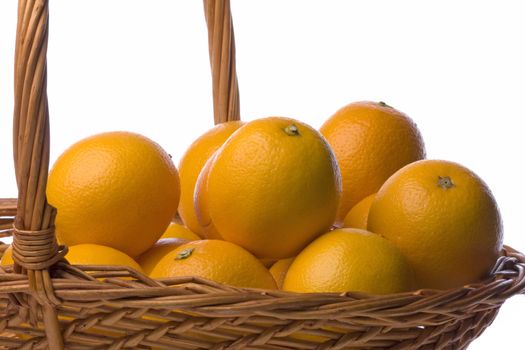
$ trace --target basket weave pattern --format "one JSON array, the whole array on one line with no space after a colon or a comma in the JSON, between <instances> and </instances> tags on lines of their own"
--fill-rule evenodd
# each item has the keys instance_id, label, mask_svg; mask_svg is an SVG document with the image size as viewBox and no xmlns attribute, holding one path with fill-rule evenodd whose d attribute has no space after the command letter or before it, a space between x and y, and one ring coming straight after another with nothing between
<instances>
[{"instance_id":1,"label":"basket weave pattern","mask_svg":"<svg viewBox=\"0 0 525 350\"><path fill-rule=\"evenodd\" d=\"M505 249L489 277L484 282L446 291L422 290L394 295L376 296L358 293L335 294L331 293L305 294L235 288L192 277L156 280L120 266L72 266L63 258L68 248L58 246L54 234L54 209L46 203L45 192L49 162L49 120L46 90L46 61L48 17L48 0L20 0L15 60L15 101L13 142L15 166L19 192L18 199L0 199L0 236L13 234L15 266L0 269L0 348L11 349L198 349L251 349L256 350L327 349L465 349L494 319L502 303L510 297L525 292L525 256L509 247ZM239 96L235 65L235 48L229 0L204 0L204 6L209 35L210 59L213 81L214 123L239 119Z\"/></svg>"}]
</instances>

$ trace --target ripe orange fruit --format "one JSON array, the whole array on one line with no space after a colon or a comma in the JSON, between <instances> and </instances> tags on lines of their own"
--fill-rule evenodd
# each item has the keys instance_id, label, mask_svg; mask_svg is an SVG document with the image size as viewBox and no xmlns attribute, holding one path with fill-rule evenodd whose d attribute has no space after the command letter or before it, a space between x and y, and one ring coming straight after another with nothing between
<instances>
[{"instance_id":1,"label":"ripe orange fruit","mask_svg":"<svg viewBox=\"0 0 525 350\"><path fill-rule=\"evenodd\" d=\"M93 243L112 247L134 257L139 255L155 243L165 230L176 213L178 204L180 191L178 173L169 156L159 145L144 136L127 132L108 132L84 139L71 146L57 160L50 173L47 188L47 197L51 205L57 208L56 233L61 242L69 246L85 243Z\"/></svg>"},{"instance_id":2,"label":"ripe orange fruit","mask_svg":"<svg viewBox=\"0 0 525 350\"><path fill-rule=\"evenodd\" d=\"M181 196L180 200L179 213L185 225L198 235L203 236L203 231L197 220L194 207L194 195L195 185L200 172L206 162L215 152L228 138L231 134L237 130L244 123L239 121L232 121L219 124L212 128L202 135L192 143L181 159L179 165L181 188Z\"/></svg>"},{"instance_id":3,"label":"ripe orange fruit","mask_svg":"<svg viewBox=\"0 0 525 350\"><path fill-rule=\"evenodd\" d=\"M217 153L215 153L205 164L200 173L195 186L194 203L195 214L201 228L202 235L208 239L223 239L223 238L215 227L210 216L209 209L209 201L208 186L209 172Z\"/></svg>"},{"instance_id":4,"label":"ripe orange fruit","mask_svg":"<svg viewBox=\"0 0 525 350\"><path fill-rule=\"evenodd\" d=\"M124 253L113 248L96 244L78 244L80 245L70 246L66 258L72 265L106 265L127 266L133 268L139 272L143 272L139 264L129 256Z\"/></svg>"},{"instance_id":5,"label":"ripe orange fruit","mask_svg":"<svg viewBox=\"0 0 525 350\"><path fill-rule=\"evenodd\" d=\"M277 262L277 260L275 259L271 259L261 258L263 259L259 259L263 265L267 268L270 268L273 264Z\"/></svg>"},{"instance_id":6,"label":"ripe orange fruit","mask_svg":"<svg viewBox=\"0 0 525 350\"><path fill-rule=\"evenodd\" d=\"M377 103L365 101L352 103L340 109L321 126L320 130L334 151L341 171L343 191L337 218L341 222L350 209L365 197L376 192L388 177L404 165L425 158L425 151L423 141L419 131L415 123L403 113L381 102Z\"/></svg>"},{"instance_id":7,"label":"ripe orange fruit","mask_svg":"<svg viewBox=\"0 0 525 350\"><path fill-rule=\"evenodd\" d=\"M9 245L4 252L0 260L0 264L1 266L5 266L14 264L14 261L12 255L12 245Z\"/></svg>"},{"instance_id":8,"label":"ripe orange fruit","mask_svg":"<svg viewBox=\"0 0 525 350\"><path fill-rule=\"evenodd\" d=\"M199 236L186 227L180 224L176 223L171 223L161 237L162 238L179 238L184 239L190 241L202 239Z\"/></svg>"},{"instance_id":9,"label":"ripe orange fruit","mask_svg":"<svg viewBox=\"0 0 525 350\"><path fill-rule=\"evenodd\" d=\"M487 275L498 257L502 246L502 226L497 204L487 185L475 174L467 168L453 162L436 160L425 160L408 165L397 172L381 187L370 209L368 221L368 228L392 241L408 259L414 268L418 282L422 288L447 289L478 281Z\"/></svg>"},{"instance_id":10,"label":"ripe orange fruit","mask_svg":"<svg viewBox=\"0 0 525 350\"><path fill-rule=\"evenodd\" d=\"M368 215L370 207L375 197L375 193L368 196L363 199L354 206L347 214L344 219L344 227L349 227L362 229L367 230L367 225Z\"/></svg>"},{"instance_id":11,"label":"ripe orange fruit","mask_svg":"<svg viewBox=\"0 0 525 350\"><path fill-rule=\"evenodd\" d=\"M270 273L257 258L242 248L230 242L219 240L201 240L186 243L173 250L160 259L149 275L153 278L164 278L182 276L197 276L224 284L239 287L271 289L276 289L275 281Z\"/></svg>"},{"instance_id":12,"label":"ripe orange fruit","mask_svg":"<svg viewBox=\"0 0 525 350\"><path fill-rule=\"evenodd\" d=\"M189 242L189 240L182 238L162 238L153 245L153 246L145 252L136 260L146 275L149 275L158 262L166 255L172 251L180 246Z\"/></svg>"},{"instance_id":13,"label":"ripe orange fruit","mask_svg":"<svg viewBox=\"0 0 525 350\"><path fill-rule=\"evenodd\" d=\"M294 256L310 241L330 228L334 221L341 191L340 174L332 151L320 133L309 126L293 119L278 117L269 117L249 122L235 132L206 164L199 177L195 195L197 214L202 226L215 229L221 237L245 248L260 258L280 259Z\"/></svg>"},{"instance_id":14,"label":"ripe orange fruit","mask_svg":"<svg viewBox=\"0 0 525 350\"><path fill-rule=\"evenodd\" d=\"M413 288L413 272L406 259L392 243L378 235L361 229L343 228L334 230L319 237L304 249L295 259L289 268L283 283L283 290L297 292L343 292L354 291L375 294L387 294L408 291Z\"/></svg>"},{"instance_id":15,"label":"ripe orange fruit","mask_svg":"<svg viewBox=\"0 0 525 350\"><path fill-rule=\"evenodd\" d=\"M291 258L283 259L278 261L273 264L269 270L276 282L278 288L281 289L287 272L294 259L293 257Z\"/></svg>"}]
</instances>

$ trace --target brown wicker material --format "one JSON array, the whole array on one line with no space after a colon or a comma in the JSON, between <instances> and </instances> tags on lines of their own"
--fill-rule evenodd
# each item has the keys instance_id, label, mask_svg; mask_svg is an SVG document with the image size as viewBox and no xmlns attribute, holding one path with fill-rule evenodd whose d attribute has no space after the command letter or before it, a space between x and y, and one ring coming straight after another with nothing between
<instances>
[{"instance_id":1,"label":"brown wicker material","mask_svg":"<svg viewBox=\"0 0 525 350\"><path fill-rule=\"evenodd\" d=\"M12 235L12 230L13 226L14 218L16 214L16 207L17 203L16 199L0 199L0 237L7 237Z\"/></svg>"},{"instance_id":2,"label":"brown wicker material","mask_svg":"<svg viewBox=\"0 0 525 350\"><path fill-rule=\"evenodd\" d=\"M240 111L238 81L237 80L235 58L235 44L229 0L220 1L212 0L204 0L205 15L208 28L208 36L210 63L212 72L213 90L214 116L215 124L228 121L240 120Z\"/></svg>"},{"instance_id":3,"label":"brown wicker material","mask_svg":"<svg viewBox=\"0 0 525 350\"><path fill-rule=\"evenodd\" d=\"M409 293L381 296L354 293L336 294L304 294L235 288L192 277L154 280L124 267L100 266L71 266L63 258L67 248L56 245L53 228L54 210L46 203L45 190L49 158L49 125L46 91L46 62L48 11L48 0L20 0L15 62L14 156L19 195L17 200L0 200L0 233L10 234L15 213L14 246L15 265L0 269L0 348L13 349L206 349L288 350L295 349L327 350L346 349L465 349L494 319L501 305L506 299L525 291L525 256L507 246L489 277L481 283L446 291L421 290ZM216 122L239 119L239 98L235 68L233 29L228 0L204 0L208 26Z\"/></svg>"}]
</instances>

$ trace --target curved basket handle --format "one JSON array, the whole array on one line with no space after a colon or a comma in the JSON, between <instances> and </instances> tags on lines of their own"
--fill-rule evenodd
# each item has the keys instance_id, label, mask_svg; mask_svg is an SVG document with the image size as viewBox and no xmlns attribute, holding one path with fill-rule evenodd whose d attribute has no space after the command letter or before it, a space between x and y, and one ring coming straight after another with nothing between
<instances>
[{"instance_id":1,"label":"curved basket handle","mask_svg":"<svg viewBox=\"0 0 525 350\"><path fill-rule=\"evenodd\" d=\"M15 95L13 141L14 158L18 190L17 216L15 221L14 248L14 258L18 265L30 270L45 270L61 258L65 252L59 251L54 235L53 226L55 214L54 209L48 205L45 196L49 163L49 119L47 95L47 63L46 58L48 38L48 21L49 15L48 0L19 0L15 63ZM240 119L239 96L235 62L235 46L230 6L230 0L203 0L209 36L209 51L213 82L214 119L216 123Z\"/></svg>"},{"instance_id":2,"label":"curved basket handle","mask_svg":"<svg viewBox=\"0 0 525 350\"><path fill-rule=\"evenodd\" d=\"M13 147L15 168L18 191L17 214L14 225L13 257L17 266L29 271L45 270L61 258L54 235L54 209L47 204L45 193L49 163L49 122L47 92L47 74L46 57L48 37L48 0L19 0L15 61L15 90L13 133Z\"/></svg>"},{"instance_id":3,"label":"curved basket handle","mask_svg":"<svg viewBox=\"0 0 525 350\"><path fill-rule=\"evenodd\" d=\"M240 114L239 91L236 71L235 44L230 4L230 0L204 0L204 7L208 30L209 54L212 73L213 89L214 118L215 124L221 123L227 121L240 120Z\"/></svg>"},{"instance_id":4,"label":"curved basket handle","mask_svg":"<svg viewBox=\"0 0 525 350\"><path fill-rule=\"evenodd\" d=\"M48 0L19 0L15 60L15 93L13 135L13 149L18 192L17 213L14 225L13 256L15 263L15 271L27 273L31 290L31 297L36 299L42 310L49 350L61 350L64 346L54 305L61 303L55 296L49 272L49 268L63 257L67 251L57 246L54 228L55 210L47 202L45 194L48 176L50 139L47 91L47 59L49 8ZM235 48L229 0L204 0L206 18L209 32L210 60L212 70L214 111L215 123L239 119L239 97L235 64ZM25 295L21 295L16 298L21 304L29 305ZM31 313L37 314L38 310L31 309Z\"/></svg>"},{"instance_id":5,"label":"curved basket handle","mask_svg":"<svg viewBox=\"0 0 525 350\"><path fill-rule=\"evenodd\" d=\"M49 122L47 92L47 65L46 58L48 39L48 0L19 0L15 60L15 88L13 142L15 169L18 188L17 214L14 225L13 256L15 263L15 270L27 273L32 297L36 299L41 308L46 326L45 328L49 349L63 349L63 342L54 305L58 302L54 293L48 269L66 253L59 251L54 234L54 209L47 204L45 193L47 181L49 161ZM28 306L25 296L21 295L18 300ZM36 315L38 310L30 310Z\"/></svg>"},{"instance_id":6,"label":"curved basket handle","mask_svg":"<svg viewBox=\"0 0 525 350\"><path fill-rule=\"evenodd\" d=\"M46 57L48 36L48 2L44 0L31 1L19 0L15 61L15 88L13 142L14 161L18 190L17 216L15 222L15 227L19 230L37 231L52 228L54 214L52 208L47 205L45 198L49 160L49 123L46 85L47 81ZM22 252L17 252L16 259L22 266L25 262Z\"/></svg>"}]
</instances>

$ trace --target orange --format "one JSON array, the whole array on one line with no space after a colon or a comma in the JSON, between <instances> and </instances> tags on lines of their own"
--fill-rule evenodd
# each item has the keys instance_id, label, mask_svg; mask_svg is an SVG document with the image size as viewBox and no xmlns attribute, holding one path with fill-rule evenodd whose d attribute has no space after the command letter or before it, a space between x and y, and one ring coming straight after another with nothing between
<instances>
[{"instance_id":1,"label":"orange","mask_svg":"<svg viewBox=\"0 0 525 350\"><path fill-rule=\"evenodd\" d=\"M230 242L219 240L201 240L186 243L173 250L160 259L149 275L153 278L163 278L183 276L197 276L224 284L239 287L271 289L276 289L275 281L272 276L259 260L242 248Z\"/></svg>"},{"instance_id":2,"label":"orange","mask_svg":"<svg viewBox=\"0 0 525 350\"><path fill-rule=\"evenodd\" d=\"M283 290L297 292L346 292L351 291L375 294L387 294L408 291L413 288L414 278L412 269L403 255L392 243L378 235L361 229L344 228L334 230L321 236L305 248L295 259L289 268L283 283Z\"/></svg>"},{"instance_id":3,"label":"orange","mask_svg":"<svg viewBox=\"0 0 525 350\"><path fill-rule=\"evenodd\" d=\"M291 258L283 259L278 261L273 264L269 270L276 282L278 288L281 289L283 284L284 279L288 270L294 259L293 257Z\"/></svg>"},{"instance_id":4,"label":"orange","mask_svg":"<svg viewBox=\"0 0 525 350\"><path fill-rule=\"evenodd\" d=\"M189 241L202 239L200 237L186 227L180 224L176 223L171 223L161 237L162 238L179 238L184 239Z\"/></svg>"},{"instance_id":5,"label":"orange","mask_svg":"<svg viewBox=\"0 0 525 350\"><path fill-rule=\"evenodd\" d=\"M244 247L259 258L280 259L294 256L313 239L327 230L333 225L341 191L340 174L335 158L329 146L319 132L305 124L293 119L281 117L269 117L252 121L239 128L208 161L199 177L195 195L197 215L203 227L217 231L220 237Z\"/></svg>"},{"instance_id":6,"label":"orange","mask_svg":"<svg viewBox=\"0 0 525 350\"><path fill-rule=\"evenodd\" d=\"M145 274L149 275L157 263L166 255L175 249L184 244L189 242L189 240L181 238L162 238L157 242L149 249L139 257L137 259L138 264L140 265Z\"/></svg>"},{"instance_id":7,"label":"orange","mask_svg":"<svg viewBox=\"0 0 525 350\"><path fill-rule=\"evenodd\" d=\"M344 227L349 227L362 229L366 230L367 226L368 215L370 207L375 197L375 193L368 196L363 199L354 206L348 213L345 217L344 222Z\"/></svg>"},{"instance_id":8,"label":"orange","mask_svg":"<svg viewBox=\"0 0 525 350\"><path fill-rule=\"evenodd\" d=\"M232 121L219 124L212 128L202 135L192 143L181 159L179 164L181 188L181 196L179 209L179 213L185 225L198 235L203 236L203 231L197 220L194 207L194 192L197 179L205 163L228 138L234 132L244 123L237 121Z\"/></svg>"},{"instance_id":9,"label":"orange","mask_svg":"<svg viewBox=\"0 0 525 350\"><path fill-rule=\"evenodd\" d=\"M408 259L414 268L418 282L422 288L447 289L478 281L487 275L498 257L502 246L502 226L497 204L487 185L475 174L467 168L453 162L436 160L425 160L408 165L397 172L383 185L370 209L368 221L368 228L392 241Z\"/></svg>"},{"instance_id":10,"label":"orange","mask_svg":"<svg viewBox=\"0 0 525 350\"><path fill-rule=\"evenodd\" d=\"M196 216L202 231L203 236L208 239L224 239L222 237L215 227L210 216L209 209L209 201L208 186L209 172L217 153L215 153L206 163L200 173L196 183L194 199L195 199L194 207Z\"/></svg>"},{"instance_id":11,"label":"orange","mask_svg":"<svg viewBox=\"0 0 525 350\"><path fill-rule=\"evenodd\" d=\"M336 156L341 171L343 192L338 213L338 221L342 222L349 210L365 197L377 192L386 179L400 168L407 164L425 158L425 151L423 141L419 131L415 123L403 113L381 102L371 102L365 101L352 103L340 109L321 126L320 131L331 146Z\"/></svg>"},{"instance_id":12,"label":"orange","mask_svg":"<svg viewBox=\"0 0 525 350\"><path fill-rule=\"evenodd\" d=\"M0 260L0 264L1 266L5 266L14 264L14 261L12 255L12 245L9 245L4 252Z\"/></svg>"},{"instance_id":13,"label":"orange","mask_svg":"<svg viewBox=\"0 0 525 350\"><path fill-rule=\"evenodd\" d=\"M72 265L105 265L128 266L139 272L143 272L139 264L129 256L122 252L110 247L94 244L78 244L80 245L70 246L66 258Z\"/></svg>"},{"instance_id":14,"label":"orange","mask_svg":"<svg viewBox=\"0 0 525 350\"><path fill-rule=\"evenodd\" d=\"M268 268L269 268L275 263L276 263L277 260L275 259L269 259L261 258L263 259L259 259L264 266Z\"/></svg>"},{"instance_id":15,"label":"orange","mask_svg":"<svg viewBox=\"0 0 525 350\"><path fill-rule=\"evenodd\" d=\"M57 208L56 233L61 242L69 246L85 243L93 243L112 247L134 257L139 255L155 243L165 230L176 213L178 204L180 191L178 173L168 154L157 144L144 136L127 132L108 132L84 139L73 145L60 156L50 172L47 190L47 198L52 205Z\"/></svg>"}]
</instances>

